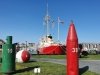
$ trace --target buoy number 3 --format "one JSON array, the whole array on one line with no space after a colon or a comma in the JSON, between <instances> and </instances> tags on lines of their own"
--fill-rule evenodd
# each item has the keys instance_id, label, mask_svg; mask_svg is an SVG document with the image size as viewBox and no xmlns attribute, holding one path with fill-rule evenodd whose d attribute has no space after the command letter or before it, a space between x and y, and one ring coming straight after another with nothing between
<instances>
[{"instance_id":1,"label":"buoy number 3","mask_svg":"<svg viewBox=\"0 0 100 75\"><path fill-rule=\"evenodd\" d=\"M75 53L79 52L78 51L78 48L72 48L72 52Z\"/></svg>"}]
</instances>

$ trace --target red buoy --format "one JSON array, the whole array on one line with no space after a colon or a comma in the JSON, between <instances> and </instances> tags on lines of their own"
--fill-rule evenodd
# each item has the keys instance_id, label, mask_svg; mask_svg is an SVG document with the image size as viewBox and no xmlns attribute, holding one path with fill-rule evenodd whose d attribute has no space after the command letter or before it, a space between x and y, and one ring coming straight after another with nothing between
<instances>
[{"instance_id":1,"label":"red buoy","mask_svg":"<svg viewBox=\"0 0 100 75\"><path fill-rule=\"evenodd\" d=\"M30 53L26 50L22 50L16 53L16 61L19 62L28 62L30 59Z\"/></svg>"},{"instance_id":2,"label":"red buoy","mask_svg":"<svg viewBox=\"0 0 100 75\"><path fill-rule=\"evenodd\" d=\"M21 56L23 61L25 62L29 61L30 57L30 55L28 51L26 50L23 51Z\"/></svg>"},{"instance_id":3,"label":"red buoy","mask_svg":"<svg viewBox=\"0 0 100 75\"><path fill-rule=\"evenodd\" d=\"M67 64L66 62L67 66L67 75L79 75L79 68L78 55L78 39L77 35L74 24L72 23L74 22L71 22L68 33L66 44L67 48L66 46L67 53L66 56L67 56L66 60L67 58Z\"/></svg>"}]
</instances>

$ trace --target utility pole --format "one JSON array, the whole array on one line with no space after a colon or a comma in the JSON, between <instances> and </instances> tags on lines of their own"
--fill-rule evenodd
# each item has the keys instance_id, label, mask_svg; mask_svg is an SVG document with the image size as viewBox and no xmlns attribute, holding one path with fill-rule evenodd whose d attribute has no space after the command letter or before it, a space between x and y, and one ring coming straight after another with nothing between
<instances>
[{"instance_id":1,"label":"utility pole","mask_svg":"<svg viewBox=\"0 0 100 75\"><path fill-rule=\"evenodd\" d=\"M27 41L25 41L26 43L26 51L27 49Z\"/></svg>"}]
</instances>

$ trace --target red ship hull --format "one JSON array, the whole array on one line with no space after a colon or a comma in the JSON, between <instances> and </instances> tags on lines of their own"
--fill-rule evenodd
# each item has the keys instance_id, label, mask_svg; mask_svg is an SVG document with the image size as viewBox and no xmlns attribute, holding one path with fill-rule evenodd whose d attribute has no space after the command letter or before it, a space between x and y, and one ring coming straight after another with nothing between
<instances>
[{"instance_id":1,"label":"red ship hull","mask_svg":"<svg viewBox=\"0 0 100 75\"><path fill-rule=\"evenodd\" d=\"M54 46L56 45L52 45L50 46L41 48L40 47L38 51L40 55L41 54L44 54L57 55L65 54L66 48L66 46L65 46L60 45L62 46L58 45Z\"/></svg>"}]
</instances>

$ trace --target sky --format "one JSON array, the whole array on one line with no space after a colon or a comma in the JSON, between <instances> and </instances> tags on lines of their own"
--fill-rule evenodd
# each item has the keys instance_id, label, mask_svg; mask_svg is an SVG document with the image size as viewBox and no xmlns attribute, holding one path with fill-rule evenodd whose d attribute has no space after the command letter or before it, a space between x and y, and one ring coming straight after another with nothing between
<instances>
[{"instance_id":1,"label":"sky","mask_svg":"<svg viewBox=\"0 0 100 75\"><path fill-rule=\"evenodd\" d=\"M43 19L46 14L46 0L0 0L0 39L1 39L5 40L7 36L13 36L13 42L25 42L25 41L38 43L38 42L42 36L43 37L46 33L46 25L43 24ZM64 21L64 25L60 24L60 34L59 32L60 37L60 41L65 43L67 36L68 30L71 20L74 22L78 37L80 43L83 42L100 42L100 0L48 0L48 10L50 18L55 21L55 24L53 28L51 24L49 24L49 32L53 37L54 40L57 41L57 17L61 17L59 18Z\"/></svg>"}]
</instances>

